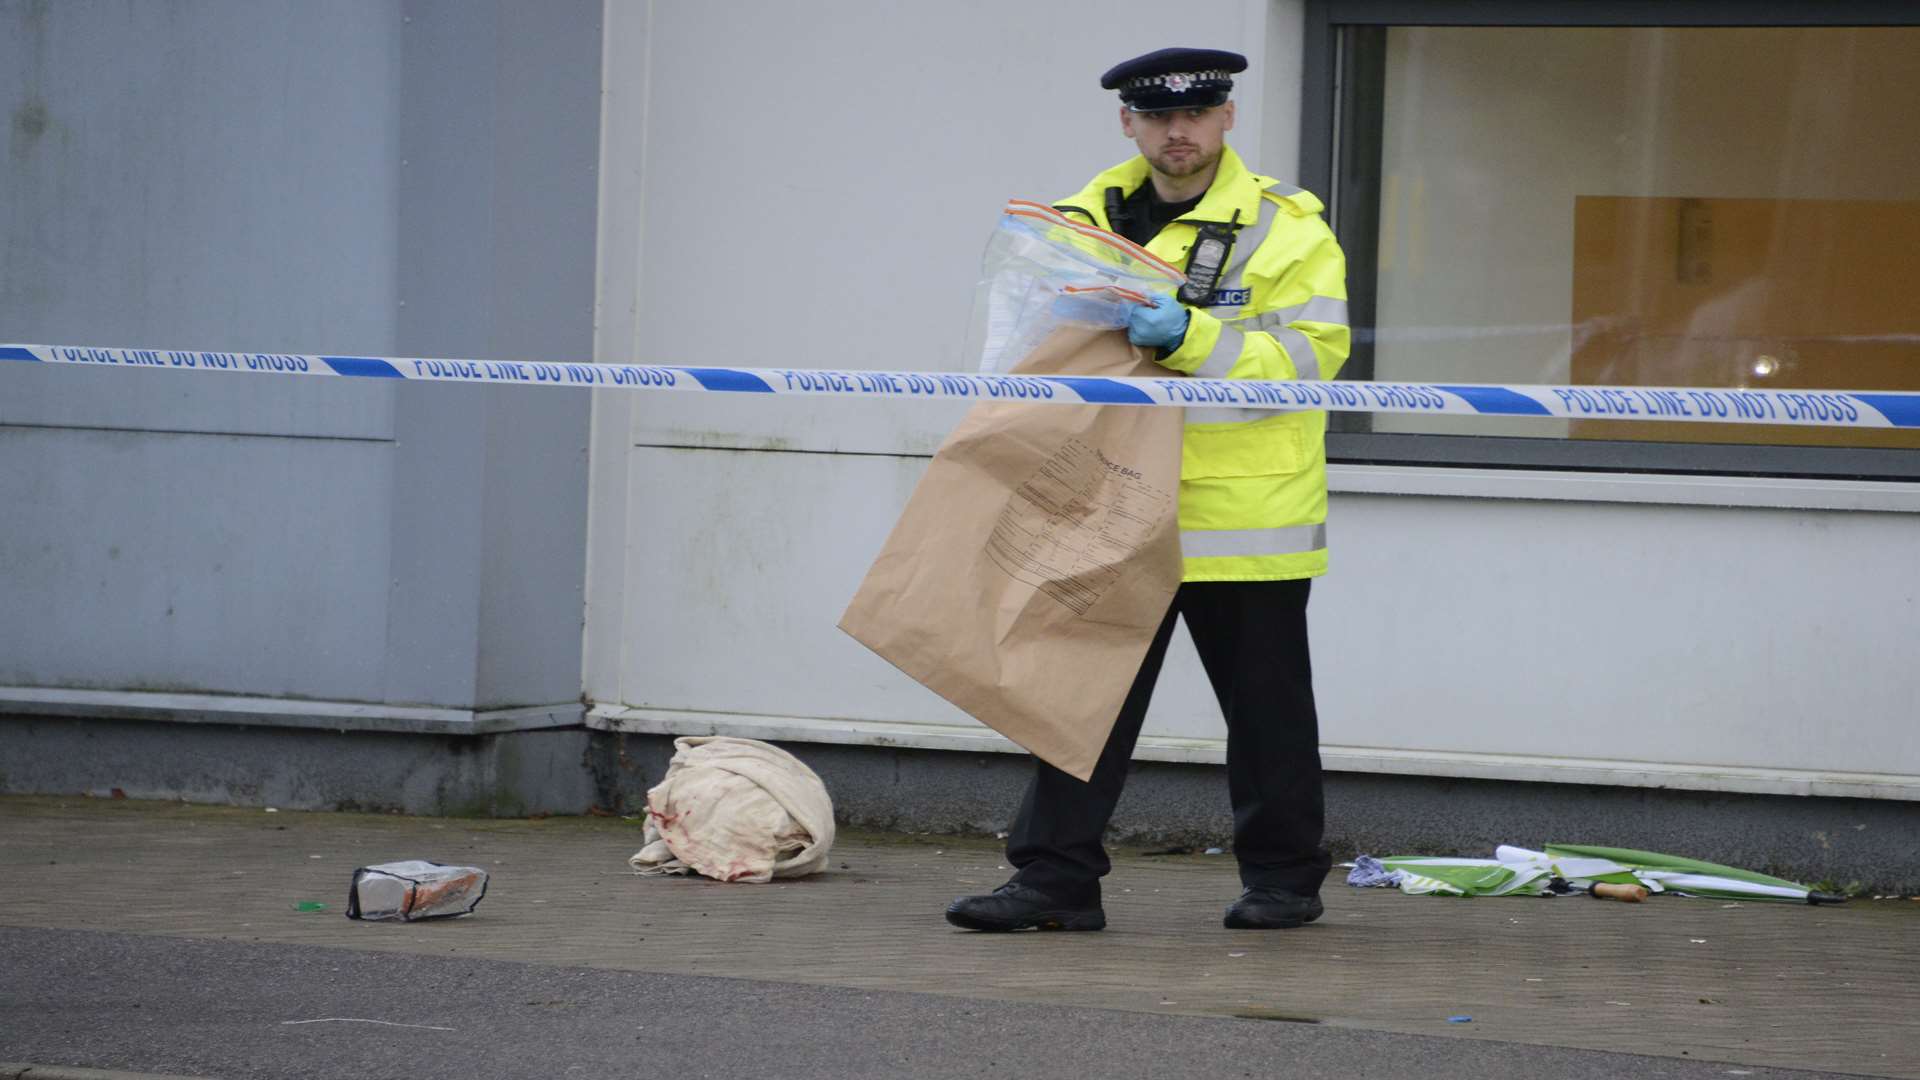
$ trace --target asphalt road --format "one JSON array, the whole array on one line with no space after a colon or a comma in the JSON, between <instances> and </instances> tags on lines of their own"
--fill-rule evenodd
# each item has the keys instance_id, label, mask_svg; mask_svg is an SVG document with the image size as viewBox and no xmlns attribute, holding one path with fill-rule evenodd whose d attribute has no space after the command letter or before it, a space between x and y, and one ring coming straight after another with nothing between
<instances>
[{"instance_id":1,"label":"asphalt road","mask_svg":"<svg viewBox=\"0 0 1920 1080\"><path fill-rule=\"evenodd\" d=\"M1478 1078L1805 1077L1835 1075L1280 1021L1176 1016L725 978L620 971L287 945L66 930L0 928L0 1060L228 1078L404 1078L414 1080L568 1077L778 1078L1075 1076L1180 1078L1465 1076Z\"/></svg>"}]
</instances>

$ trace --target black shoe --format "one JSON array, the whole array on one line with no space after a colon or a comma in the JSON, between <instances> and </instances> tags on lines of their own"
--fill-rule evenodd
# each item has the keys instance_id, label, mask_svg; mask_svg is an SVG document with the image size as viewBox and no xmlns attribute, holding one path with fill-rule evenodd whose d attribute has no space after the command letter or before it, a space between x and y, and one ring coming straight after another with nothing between
<instances>
[{"instance_id":1,"label":"black shoe","mask_svg":"<svg viewBox=\"0 0 1920 1080\"><path fill-rule=\"evenodd\" d=\"M989 894L957 898L947 909L945 915L949 923L969 930L1001 932L1032 928L1043 930L1097 931L1105 927L1105 914L1097 903L1091 906L1068 905L1037 889L1015 882L1009 882Z\"/></svg>"},{"instance_id":2,"label":"black shoe","mask_svg":"<svg viewBox=\"0 0 1920 1080\"><path fill-rule=\"evenodd\" d=\"M1224 924L1228 929L1282 929L1297 928L1320 917L1325 910L1319 896L1302 896L1279 888L1248 888L1240 898L1226 909Z\"/></svg>"}]
</instances>

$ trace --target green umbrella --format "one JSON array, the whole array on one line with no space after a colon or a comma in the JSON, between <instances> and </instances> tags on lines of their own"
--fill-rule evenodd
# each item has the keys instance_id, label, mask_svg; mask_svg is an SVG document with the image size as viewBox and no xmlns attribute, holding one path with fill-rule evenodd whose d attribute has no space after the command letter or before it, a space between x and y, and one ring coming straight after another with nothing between
<instances>
[{"instance_id":1,"label":"green umbrella","mask_svg":"<svg viewBox=\"0 0 1920 1080\"><path fill-rule=\"evenodd\" d=\"M1549 844L1542 851L1501 844L1492 859L1445 857L1394 856L1375 861L1364 859L1374 871L1355 870L1356 884L1395 884L1408 894L1463 896L1532 896L1594 891L1605 895L1608 886L1642 886L1646 892L1734 900L1768 900L1818 904L1843 902L1845 898L1817 892L1788 880L1700 860L1632 849L1584 845Z\"/></svg>"},{"instance_id":2,"label":"green umbrella","mask_svg":"<svg viewBox=\"0 0 1920 1080\"><path fill-rule=\"evenodd\" d=\"M1587 845L1547 844L1544 852L1551 857L1606 859L1627 868L1650 889L1690 896L1734 900L1771 900L1817 904L1844 903L1844 897L1817 892L1804 885L1781 878L1686 857L1629 849Z\"/></svg>"},{"instance_id":3,"label":"green umbrella","mask_svg":"<svg viewBox=\"0 0 1920 1080\"><path fill-rule=\"evenodd\" d=\"M1446 857L1394 856L1379 861L1385 870L1394 874L1394 882L1405 892L1416 895L1485 896L1538 896L1587 889L1596 884L1640 884L1630 869L1611 860L1597 857L1557 857L1546 853L1502 845L1493 859Z\"/></svg>"}]
</instances>

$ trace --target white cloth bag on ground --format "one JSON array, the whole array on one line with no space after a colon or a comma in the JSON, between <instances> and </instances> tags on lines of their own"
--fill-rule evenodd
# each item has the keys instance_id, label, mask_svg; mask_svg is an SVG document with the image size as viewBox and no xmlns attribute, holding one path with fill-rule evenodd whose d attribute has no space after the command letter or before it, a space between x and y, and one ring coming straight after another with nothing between
<instances>
[{"instance_id":1,"label":"white cloth bag on ground","mask_svg":"<svg viewBox=\"0 0 1920 1080\"><path fill-rule=\"evenodd\" d=\"M649 791L643 848L628 862L642 874L695 872L717 880L764 883L772 879L804 876L824 869L835 833L832 803L824 785L815 773L791 754L759 740L713 736L678 738L665 778Z\"/></svg>"}]
</instances>

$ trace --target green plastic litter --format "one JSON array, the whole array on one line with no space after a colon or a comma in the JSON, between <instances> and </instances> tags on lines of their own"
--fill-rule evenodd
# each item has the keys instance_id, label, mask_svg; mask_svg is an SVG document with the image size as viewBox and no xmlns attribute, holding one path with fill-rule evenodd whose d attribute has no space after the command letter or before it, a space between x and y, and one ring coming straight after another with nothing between
<instances>
[{"instance_id":1,"label":"green plastic litter","mask_svg":"<svg viewBox=\"0 0 1920 1080\"><path fill-rule=\"evenodd\" d=\"M326 903L311 900L296 902L295 907L296 911L303 912L317 912L326 910L328 906Z\"/></svg>"}]
</instances>

